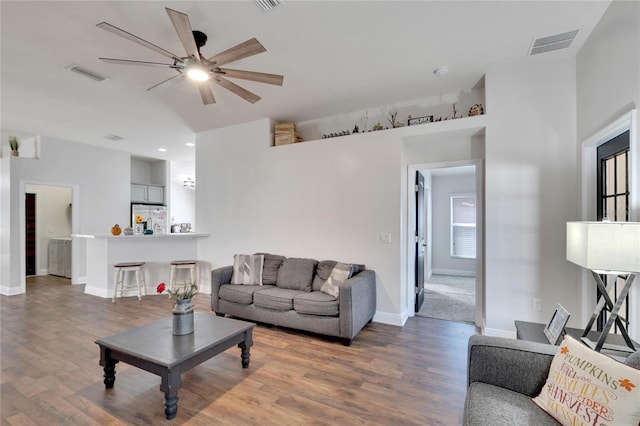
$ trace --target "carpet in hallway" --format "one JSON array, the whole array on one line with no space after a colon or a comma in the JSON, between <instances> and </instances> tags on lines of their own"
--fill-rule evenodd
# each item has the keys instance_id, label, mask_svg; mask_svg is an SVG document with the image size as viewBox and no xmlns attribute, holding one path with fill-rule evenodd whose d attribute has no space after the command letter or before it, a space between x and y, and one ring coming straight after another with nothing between
<instances>
[{"instance_id":1,"label":"carpet in hallway","mask_svg":"<svg viewBox=\"0 0 640 426\"><path fill-rule=\"evenodd\" d=\"M425 282L425 300L420 310L416 315L445 320L467 322L473 323L475 319L475 278L443 275L435 275L434 273L429 281Z\"/></svg>"}]
</instances>

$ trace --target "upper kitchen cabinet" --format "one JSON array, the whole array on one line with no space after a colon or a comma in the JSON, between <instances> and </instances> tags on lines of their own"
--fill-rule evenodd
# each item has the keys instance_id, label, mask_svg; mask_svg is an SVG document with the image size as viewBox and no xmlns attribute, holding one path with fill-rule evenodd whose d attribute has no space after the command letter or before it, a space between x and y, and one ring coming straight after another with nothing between
<instances>
[{"instance_id":1,"label":"upper kitchen cabinet","mask_svg":"<svg viewBox=\"0 0 640 426\"><path fill-rule=\"evenodd\" d=\"M165 187L167 179L166 177L167 171L166 161L162 160L147 159L138 157L131 157L131 201L137 203L165 204Z\"/></svg>"},{"instance_id":2,"label":"upper kitchen cabinet","mask_svg":"<svg viewBox=\"0 0 640 426\"><path fill-rule=\"evenodd\" d=\"M139 184L131 184L131 201L134 202L141 203L164 204L164 187L160 186L147 185Z\"/></svg>"}]
</instances>

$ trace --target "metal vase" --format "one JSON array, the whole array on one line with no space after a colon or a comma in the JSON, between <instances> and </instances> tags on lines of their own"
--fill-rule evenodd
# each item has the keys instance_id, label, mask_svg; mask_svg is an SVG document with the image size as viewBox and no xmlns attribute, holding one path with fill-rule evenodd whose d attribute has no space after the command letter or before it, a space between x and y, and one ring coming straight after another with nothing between
<instances>
[{"instance_id":1,"label":"metal vase","mask_svg":"<svg viewBox=\"0 0 640 426\"><path fill-rule=\"evenodd\" d=\"M190 334L194 332L194 307L191 299L177 299L173 309L173 335L177 336Z\"/></svg>"}]
</instances>

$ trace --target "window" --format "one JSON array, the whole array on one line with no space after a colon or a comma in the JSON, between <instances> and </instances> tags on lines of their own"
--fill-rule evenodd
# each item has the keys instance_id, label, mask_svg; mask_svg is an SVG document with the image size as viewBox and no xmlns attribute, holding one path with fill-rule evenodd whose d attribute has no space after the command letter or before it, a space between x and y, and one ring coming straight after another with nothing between
<instances>
[{"instance_id":1,"label":"window","mask_svg":"<svg viewBox=\"0 0 640 426\"><path fill-rule=\"evenodd\" d=\"M476 255L476 198L474 194L469 195L451 195L451 223L450 252L452 257L475 259Z\"/></svg>"},{"instance_id":2,"label":"window","mask_svg":"<svg viewBox=\"0 0 640 426\"><path fill-rule=\"evenodd\" d=\"M630 194L629 181L630 157L629 130L612 139L597 148L597 159L598 163L597 174L598 183L597 192L598 203L597 208L597 219L622 222L629 221L629 200ZM625 283L625 279L621 277L613 277L602 275L602 279L607 288L611 288L611 298L616 300ZM620 309L619 317L625 324L628 330L629 319L630 294L626 298ZM597 329L602 330L608 318L608 312L605 308L597 319ZM615 333L619 332L617 324L612 328ZM602 296L598 289L597 300Z\"/></svg>"}]
</instances>

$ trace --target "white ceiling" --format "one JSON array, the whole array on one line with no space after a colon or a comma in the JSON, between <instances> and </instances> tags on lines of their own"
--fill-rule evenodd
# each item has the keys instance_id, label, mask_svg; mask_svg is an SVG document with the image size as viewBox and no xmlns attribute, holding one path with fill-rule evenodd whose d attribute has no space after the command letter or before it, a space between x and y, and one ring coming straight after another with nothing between
<instances>
[{"instance_id":1,"label":"white ceiling","mask_svg":"<svg viewBox=\"0 0 640 426\"><path fill-rule=\"evenodd\" d=\"M409 1L291 1L265 14L252 1L38 1L0 1L1 25L1 112L3 133L39 134L131 152L146 157L183 160L193 157L195 151L184 144L195 140L196 132L269 117L279 121L302 121L472 88L493 64L515 61L542 61L575 54L606 9L610 1ZM240 80L234 81L264 98L253 105L214 84L213 88L217 104L203 106L197 89L189 80L161 91L147 92L147 88L173 75L174 70L102 63L98 56L164 62L161 55L94 26L103 20L181 56L184 51L163 7L170 7L189 15L192 27L208 34L208 44L201 49L206 58L255 36L268 51L230 64L226 67L285 75L283 87ZM527 58L532 39L575 29L580 30L571 48ZM73 63L111 78L100 84L66 70ZM450 73L444 77L435 77L432 70L441 65L449 65ZM125 137L116 143L104 138L113 134Z\"/></svg>"}]
</instances>

